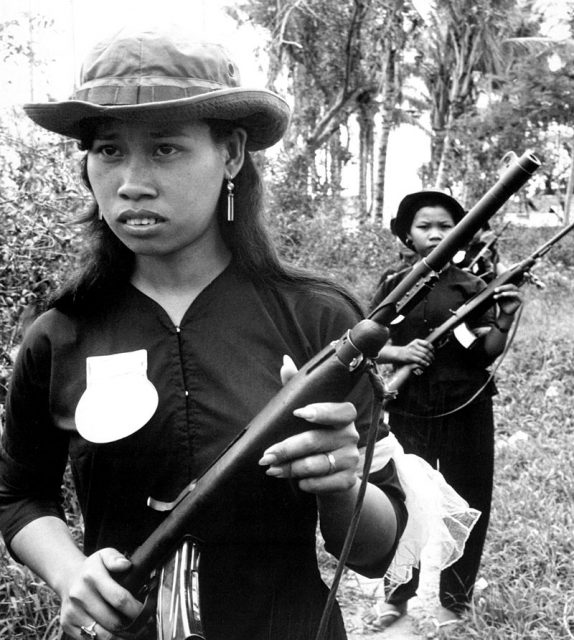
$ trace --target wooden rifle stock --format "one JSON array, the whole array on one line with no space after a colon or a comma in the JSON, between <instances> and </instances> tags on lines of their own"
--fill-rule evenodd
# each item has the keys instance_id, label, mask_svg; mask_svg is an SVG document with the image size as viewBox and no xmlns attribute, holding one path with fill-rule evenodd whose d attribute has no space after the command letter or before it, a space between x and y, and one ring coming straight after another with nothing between
<instances>
[{"instance_id":1,"label":"wooden rifle stock","mask_svg":"<svg viewBox=\"0 0 574 640\"><path fill-rule=\"evenodd\" d=\"M457 251L493 216L503 203L525 183L541 164L533 154L525 153L509 169L429 256L415 267L412 272L374 311L367 320L362 320L337 341L326 347L306 364L299 371L245 428L231 444L189 488L162 522L131 556L131 568L117 580L138 598L146 594L145 588L153 572L160 568L183 538L190 533L192 522L203 507L235 477L238 470L247 465L256 465L264 450L284 438L309 429L309 423L293 416L293 410L314 402L342 402L356 385L370 362L385 344L388 336L388 324L414 306L428 291L442 270Z\"/></svg>"},{"instance_id":2,"label":"wooden rifle stock","mask_svg":"<svg viewBox=\"0 0 574 640\"><path fill-rule=\"evenodd\" d=\"M513 284L520 287L527 279L527 275L536 262L542 257L560 240L574 228L574 220L526 258L512 266L494 279L481 291L476 294L452 313L453 314L439 326L432 331L425 339L433 345L450 333L455 328L468 320L482 315L493 303L493 297L497 288L506 284ZM397 392L416 368L411 365L404 365L397 370L386 383L387 391Z\"/></svg>"}]
</instances>

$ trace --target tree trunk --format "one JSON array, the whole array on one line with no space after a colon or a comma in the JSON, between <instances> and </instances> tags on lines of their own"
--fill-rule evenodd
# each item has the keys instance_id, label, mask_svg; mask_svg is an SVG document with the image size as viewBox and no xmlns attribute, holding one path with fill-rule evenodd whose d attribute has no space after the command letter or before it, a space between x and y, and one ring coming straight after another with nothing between
<instances>
[{"instance_id":1,"label":"tree trunk","mask_svg":"<svg viewBox=\"0 0 574 640\"><path fill-rule=\"evenodd\" d=\"M396 98L395 53L395 49L390 49L386 57L386 66L384 78L382 109L382 123L378 149L378 158L377 181L373 222L382 224L383 218L386 166L390 133L393 123L393 114Z\"/></svg>"},{"instance_id":2,"label":"tree trunk","mask_svg":"<svg viewBox=\"0 0 574 640\"><path fill-rule=\"evenodd\" d=\"M573 139L571 149L571 169L567 186L564 208L563 223L566 227L570 222L570 214L571 204L574 187L574 141Z\"/></svg>"},{"instance_id":3,"label":"tree trunk","mask_svg":"<svg viewBox=\"0 0 574 640\"><path fill-rule=\"evenodd\" d=\"M367 209L367 177L368 151L369 123L363 112L359 117L359 128L360 132L359 139L359 185L358 202L359 214L361 218L365 217Z\"/></svg>"},{"instance_id":4,"label":"tree trunk","mask_svg":"<svg viewBox=\"0 0 574 640\"><path fill-rule=\"evenodd\" d=\"M440 167L443 157L443 152L446 136L446 125L441 118L440 122L432 125L432 130L430 166L430 182L433 187L438 185L439 166Z\"/></svg>"},{"instance_id":5,"label":"tree trunk","mask_svg":"<svg viewBox=\"0 0 574 640\"><path fill-rule=\"evenodd\" d=\"M329 170L331 194L335 197L339 195L342 189L342 149L340 132L336 132L331 138L329 146L329 151L330 165Z\"/></svg>"},{"instance_id":6,"label":"tree trunk","mask_svg":"<svg viewBox=\"0 0 574 640\"><path fill-rule=\"evenodd\" d=\"M389 14L389 20L388 35L383 63L382 86L382 107L381 111L382 121L378 147L378 162L372 222L383 225L384 204L386 169L390 134L395 121L395 109L398 97L400 80L400 72L399 65L401 52L404 46L403 15L403 0L396 0Z\"/></svg>"},{"instance_id":7,"label":"tree trunk","mask_svg":"<svg viewBox=\"0 0 574 640\"><path fill-rule=\"evenodd\" d=\"M378 151L377 182L375 202L372 219L375 224L383 224L384 195L385 189L385 181L388 149L391 127L392 129L392 120L388 113L384 112L383 115L381 131L379 139Z\"/></svg>"},{"instance_id":8,"label":"tree trunk","mask_svg":"<svg viewBox=\"0 0 574 640\"><path fill-rule=\"evenodd\" d=\"M446 165L450 148L450 136L449 136L448 128L444 132L442 139L439 160L434 181L435 183L435 188L441 190L445 188L446 184Z\"/></svg>"},{"instance_id":9,"label":"tree trunk","mask_svg":"<svg viewBox=\"0 0 574 640\"><path fill-rule=\"evenodd\" d=\"M361 219L366 219L371 205L374 141L374 117L377 110L377 106L369 92L365 92L358 99L360 105L359 110L358 119L360 130L360 167L359 190L359 207Z\"/></svg>"}]
</instances>

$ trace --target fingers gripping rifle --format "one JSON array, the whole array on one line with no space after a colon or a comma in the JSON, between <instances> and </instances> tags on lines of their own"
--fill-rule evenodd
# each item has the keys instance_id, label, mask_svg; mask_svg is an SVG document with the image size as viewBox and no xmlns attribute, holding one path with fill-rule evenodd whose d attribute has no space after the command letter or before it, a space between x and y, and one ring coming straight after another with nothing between
<instances>
[{"instance_id":1,"label":"fingers gripping rifle","mask_svg":"<svg viewBox=\"0 0 574 640\"><path fill-rule=\"evenodd\" d=\"M456 251L463 247L508 198L523 186L540 164L532 153L524 153L503 175L427 258L416 265L413 270L366 319L361 321L337 340L326 347L301 368L298 372L245 428L231 444L212 464L179 498L163 521L131 556L131 567L118 581L136 597L146 600L153 585L153 579L171 557L178 546L193 529L193 522L204 507L232 481L239 469L249 465L256 465L264 450L284 438L310 429L307 422L293 416L293 410L314 402L339 402L344 400L356 385L387 340L389 323L406 313L425 296ZM149 622L150 614L148 610L144 619L136 620L136 626L128 628L122 635L130 638L130 632ZM188 637L203 638L200 630ZM187 638L184 634L173 638Z\"/></svg>"},{"instance_id":2,"label":"fingers gripping rifle","mask_svg":"<svg viewBox=\"0 0 574 640\"><path fill-rule=\"evenodd\" d=\"M529 256L514 265L491 281L484 289L475 295L453 312L451 316L429 334L425 339L432 344L436 344L459 326L471 319L479 317L495 303L493 299L497 288L506 284L513 284L519 287L529 281L537 284L538 280L530 271L535 264L557 243L574 228L574 221L561 230ZM387 391L397 392L416 368L411 365L405 365L397 370L387 382Z\"/></svg>"}]
</instances>

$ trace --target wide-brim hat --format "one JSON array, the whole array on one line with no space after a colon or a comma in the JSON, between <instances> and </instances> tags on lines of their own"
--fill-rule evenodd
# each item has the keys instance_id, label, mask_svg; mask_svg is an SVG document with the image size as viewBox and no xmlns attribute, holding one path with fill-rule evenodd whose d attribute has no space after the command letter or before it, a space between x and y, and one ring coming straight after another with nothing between
<instances>
[{"instance_id":1,"label":"wide-brim hat","mask_svg":"<svg viewBox=\"0 0 574 640\"><path fill-rule=\"evenodd\" d=\"M145 31L132 34L121 30L112 37L97 44L88 55L81 69L79 86L68 101L28 104L24 105L25 112L33 121L48 130L76 139L82 139L86 132L86 126L95 119L112 118L124 121L152 122L157 124L197 119L214 119L232 121L247 131L247 149L252 151L270 147L281 139L289 123L290 108L283 98L269 90L241 87L238 67L224 48L217 44L191 41L180 34Z\"/></svg>"},{"instance_id":2,"label":"wide-brim hat","mask_svg":"<svg viewBox=\"0 0 574 640\"><path fill-rule=\"evenodd\" d=\"M391 230L398 237L405 243L415 215L422 208L428 206L440 206L450 212L453 218L455 225L464 217L465 212L462 206L452 197L447 194L440 191L428 190L423 190L409 194L403 198L399 205Z\"/></svg>"}]
</instances>

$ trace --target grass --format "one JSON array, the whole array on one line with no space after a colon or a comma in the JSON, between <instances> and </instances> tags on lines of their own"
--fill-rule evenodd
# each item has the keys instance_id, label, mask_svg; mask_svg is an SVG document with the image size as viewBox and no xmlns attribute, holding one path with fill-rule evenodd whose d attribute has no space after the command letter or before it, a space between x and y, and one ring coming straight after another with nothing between
<instances>
[{"instance_id":1,"label":"grass","mask_svg":"<svg viewBox=\"0 0 574 640\"><path fill-rule=\"evenodd\" d=\"M57 618L53 593L42 581L38 580L26 569L9 560L5 553L0 553L0 638L8 640L40 639L45 640L57 638Z\"/></svg>"},{"instance_id":2,"label":"grass","mask_svg":"<svg viewBox=\"0 0 574 640\"><path fill-rule=\"evenodd\" d=\"M0 640L60 640L60 630L58 622L59 608L54 592L41 580L25 567L15 561L9 555L0 536ZM78 505L71 487L71 474L68 469L65 479L65 507L72 534L77 543L81 546L82 530L82 521Z\"/></svg>"},{"instance_id":3,"label":"grass","mask_svg":"<svg viewBox=\"0 0 574 640\"><path fill-rule=\"evenodd\" d=\"M450 634L452 639L525 640L574 640L574 475L571 470L574 447L574 321L572 310L574 297L573 270L564 268L555 271L549 267L540 275L547 285L547 289L523 288L527 302L515 341L497 373L499 393L495 400L497 436L494 506L480 575L489 584L476 598L463 629ZM0 545L0 638L8 640L54 640L57 636L57 604L50 591L29 572L12 561ZM349 631L360 627L375 599L359 590L352 574L348 572L340 588L339 597L348 616ZM333 561L321 555L326 575L333 571Z\"/></svg>"},{"instance_id":4,"label":"grass","mask_svg":"<svg viewBox=\"0 0 574 640\"><path fill-rule=\"evenodd\" d=\"M574 317L572 311L574 288L570 280L571 272L546 281L549 287L541 291L529 287L524 290L526 303L516 338L497 375L498 394L495 399L495 413L497 428L495 486L492 516L480 573L488 586L477 595L463 627L448 634L454 640L572 640L574 635L574 475L571 470L574 445ZM349 571L340 591L340 599L346 612L348 631L359 631L369 628L364 624L376 599L363 592Z\"/></svg>"},{"instance_id":5,"label":"grass","mask_svg":"<svg viewBox=\"0 0 574 640\"><path fill-rule=\"evenodd\" d=\"M574 447L574 330L571 284L562 282L555 290L531 295L515 344L500 372L500 393L496 400L496 413L498 426L497 459L493 514L481 572L489 584L478 602L467 627L459 637L472 638L553 640L574 638L574 528L572 454ZM513 442L512 435L522 431L524 437Z\"/></svg>"}]
</instances>

